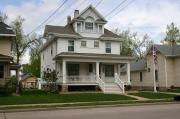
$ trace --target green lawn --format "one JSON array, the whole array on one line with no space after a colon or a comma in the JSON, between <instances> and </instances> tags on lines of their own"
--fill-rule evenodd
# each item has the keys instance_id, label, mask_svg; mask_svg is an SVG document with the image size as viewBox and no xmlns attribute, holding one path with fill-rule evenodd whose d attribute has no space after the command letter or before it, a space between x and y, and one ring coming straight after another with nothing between
<instances>
[{"instance_id":1,"label":"green lawn","mask_svg":"<svg viewBox=\"0 0 180 119\"><path fill-rule=\"evenodd\" d=\"M27 104L34 104L51 103L60 103L77 102L88 102L105 101L110 101L127 100L134 100L136 99L132 98L126 96L113 94L93 93L82 93L64 94L47 93L40 91L25 91L27 92L23 92L20 96L1 96L0 99L0 105L4 105Z\"/></svg>"},{"instance_id":2,"label":"green lawn","mask_svg":"<svg viewBox=\"0 0 180 119\"><path fill-rule=\"evenodd\" d=\"M146 98L153 99L159 99L172 98L177 95L169 94L162 93L156 92L158 93L150 92L139 92L138 93L134 93L130 94L133 95Z\"/></svg>"},{"instance_id":3,"label":"green lawn","mask_svg":"<svg viewBox=\"0 0 180 119\"><path fill-rule=\"evenodd\" d=\"M174 89L169 89L168 92L180 93L180 88L176 88Z\"/></svg>"}]
</instances>

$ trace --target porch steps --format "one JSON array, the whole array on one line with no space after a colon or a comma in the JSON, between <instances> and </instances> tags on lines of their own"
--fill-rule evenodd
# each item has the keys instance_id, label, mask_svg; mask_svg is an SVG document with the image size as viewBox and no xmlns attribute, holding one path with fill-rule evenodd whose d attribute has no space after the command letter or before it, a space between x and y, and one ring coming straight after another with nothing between
<instances>
[{"instance_id":1,"label":"porch steps","mask_svg":"<svg viewBox=\"0 0 180 119\"><path fill-rule=\"evenodd\" d=\"M104 90L103 91L104 93L117 94L121 94L123 92L121 88L115 83L105 83Z\"/></svg>"}]
</instances>

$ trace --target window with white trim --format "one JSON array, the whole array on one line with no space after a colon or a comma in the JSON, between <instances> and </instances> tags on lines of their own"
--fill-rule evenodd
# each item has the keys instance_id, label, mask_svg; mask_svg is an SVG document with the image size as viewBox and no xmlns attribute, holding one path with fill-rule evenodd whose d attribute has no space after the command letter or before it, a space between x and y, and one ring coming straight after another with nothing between
<instances>
[{"instance_id":1,"label":"window with white trim","mask_svg":"<svg viewBox=\"0 0 180 119\"><path fill-rule=\"evenodd\" d=\"M105 42L105 45L106 49L105 47L106 53L111 53L111 42Z\"/></svg>"},{"instance_id":2,"label":"window with white trim","mask_svg":"<svg viewBox=\"0 0 180 119\"><path fill-rule=\"evenodd\" d=\"M98 32L101 33L102 33L103 29L102 31L103 27L102 25L98 25Z\"/></svg>"},{"instance_id":3,"label":"window with white trim","mask_svg":"<svg viewBox=\"0 0 180 119\"><path fill-rule=\"evenodd\" d=\"M68 40L68 51L72 51L73 53L74 49L74 40Z\"/></svg>"},{"instance_id":4,"label":"window with white trim","mask_svg":"<svg viewBox=\"0 0 180 119\"><path fill-rule=\"evenodd\" d=\"M82 26L80 22L77 22L77 32L81 32L82 30Z\"/></svg>"},{"instance_id":5,"label":"window with white trim","mask_svg":"<svg viewBox=\"0 0 180 119\"><path fill-rule=\"evenodd\" d=\"M94 48L99 48L99 41L94 41Z\"/></svg>"},{"instance_id":6,"label":"window with white trim","mask_svg":"<svg viewBox=\"0 0 180 119\"><path fill-rule=\"evenodd\" d=\"M85 22L85 30L88 32L93 32L93 22Z\"/></svg>"},{"instance_id":7,"label":"window with white trim","mask_svg":"<svg viewBox=\"0 0 180 119\"><path fill-rule=\"evenodd\" d=\"M0 64L0 79L3 79L4 77L4 65L2 64Z\"/></svg>"},{"instance_id":8,"label":"window with white trim","mask_svg":"<svg viewBox=\"0 0 180 119\"><path fill-rule=\"evenodd\" d=\"M82 47L86 47L86 41L81 41L81 45Z\"/></svg>"}]
</instances>

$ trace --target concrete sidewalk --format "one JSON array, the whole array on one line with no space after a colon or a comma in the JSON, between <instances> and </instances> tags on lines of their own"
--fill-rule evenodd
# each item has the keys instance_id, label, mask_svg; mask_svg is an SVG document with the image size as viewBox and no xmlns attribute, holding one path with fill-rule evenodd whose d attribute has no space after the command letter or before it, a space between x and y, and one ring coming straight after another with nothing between
<instances>
[{"instance_id":1,"label":"concrete sidewalk","mask_svg":"<svg viewBox=\"0 0 180 119\"><path fill-rule=\"evenodd\" d=\"M130 97L137 99L138 100L142 100L140 101L145 100L151 100L147 98L146 98L133 95L127 94L124 95Z\"/></svg>"}]
</instances>

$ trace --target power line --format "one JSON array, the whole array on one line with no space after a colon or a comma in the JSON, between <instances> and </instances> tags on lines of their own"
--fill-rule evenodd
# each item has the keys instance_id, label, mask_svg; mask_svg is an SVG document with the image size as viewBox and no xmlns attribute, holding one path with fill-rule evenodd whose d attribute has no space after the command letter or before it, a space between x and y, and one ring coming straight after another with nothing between
<instances>
[{"instance_id":1,"label":"power line","mask_svg":"<svg viewBox=\"0 0 180 119\"><path fill-rule=\"evenodd\" d=\"M67 16L65 16L65 17L61 19L57 24L56 22L56 25L62 22ZM80 2L79 6L80 6L86 2L86 0L82 0L84 1ZM78 5L75 9L71 10L71 12L70 13L74 11L74 10L78 8Z\"/></svg>"},{"instance_id":2,"label":"power line","mask_svg":"<svg viewBox=\"0 0 180 119\"><path fill-rule=\"evenodd\" d=\"M69 0L64 0L64 1L53 13L44 20L41 24L36 27L29 33L26 35L28 36L32 33L38 29L45 23L54 15L56 14L56 11L57 13L59 9L63 7L62 6Z\"/></svg>"},{"instance_id":3,"label":"power line","mask_svg":"<svg viewBox=\"0 0 180 119\"><path fill-rule=\"evenodd\" d=\"M132 0L122 8L117 12L110 18L107 20L109 20L120 13L121 12L127 7L135 1L136 0Z\"/></svg>"},{"instance_id":4,"label":"power line","mask_svg":"<svg viewBox=\"0 0 180 119\"><path fill-rule=\"evenodd\" d=\"M121 5L127 1L128 0L124 0L121 2L113 9L107 14L104 16L106 17L113 13L116 9L118 9Z\"/></svg>"},{"instance_id":5,"label":"power line","mask_svg":"<svg viewBox=\"0 0 180 119\"><path fill-rule=\"evenodd\" d=\"M103 0L101 0L95 5L95 9L96 8L101 4Z\"/></svg>"}]
</instances>

